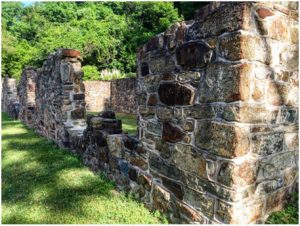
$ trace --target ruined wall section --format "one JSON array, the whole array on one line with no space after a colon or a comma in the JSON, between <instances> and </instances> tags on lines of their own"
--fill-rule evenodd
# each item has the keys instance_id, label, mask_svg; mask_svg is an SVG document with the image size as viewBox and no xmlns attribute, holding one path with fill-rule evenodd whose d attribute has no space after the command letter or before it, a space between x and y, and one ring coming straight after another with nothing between
<instances>
[{"instance_id":1,"label":"ruined wall section","mask_svg":"<svg viewBox=\"0 0 300 226\"><path fill-rule=\"evenodd\" d=\"M6 76L7 77L2 78L2 88L1 107L3 112L7 112L10 116L16 119L18 118L19 110L19 105L18 103L19 101L17 93L17 83L16 79L10 78Z\"/></svg>"},{"instance_id":2,"label":"ruined wall section","mask_svg":"<svg viewBox=\"0 0 300 226\"><path fill-rule=\"evenodd\" d=\"M126 78L122 79L119 79L107 81L84 81L85 87L85 92L87 107L87 111L98 112L108 110L112 110L116 112L127 113L132 114L136 114L137 110L137 101L136 90L137 80L134 78Z\"/></svg>"},{"instance_id":3,"label":"ruined wall section","mask_svg":"<svg viewBox=\"0 0 300 226\"><path fill-rule=\"evenodd\" d=\"M84 163L96 171L103 170L120 187L132 192L134 196L144 202L146 207L164 212L173 223L237 223L242 224L263 222L270 213L281 208L285 199L295 187L298 176L298 3L292 2L273 3L233 2L213 2L199 11L195 20L175 24L166 31L153 38L138 51L138 84L137 89L139 128L138 138L122 133L121 123L111 111L87 117L87 128L85 121L85 99L79 52L74 50L63 49L51 54L37 74L36 85L36 127L39 133L66 148L73 150L81 156Z\"/></svg>"},{"instance_id":4,"label":"ruined wall section","mask_svg":"<svg viewBox=\"0 0 300 226\"><path fill-rule=\"evenodd\" d=\"M242 3L214 2L199 11L196 20L176 24L163 33L153 38L141 48L138 54L139 80L138 90L139 100L139 138L142 143L148 165L145 170L150 173L152 179L151 206L168 214L173 219L184 214L182 210L177 212L179 206L184 206L192 220L201 223L241 223L262 222L270 212L280 209L284 200L294 187L298 176L298 164L296 160L298 155L298 27L297 2L279 3Z\"/></svg>"},{"instance_id":5,"label":"ruined wall section","mask_svg":"<svg viewBox=\"0 0 300 226\"><path fill-rule=\"evenodd\" d=\"M110 108L111 86L110 81L84 81L85 91L85 95L86 107L87 111L94 112L98 112L102 111L107 110Z\"/></svg>"},{"instance_id":6,"label":"ruined wall section","mask_svg":"<svg viewBox=\"0 0 300 226\"><path fill-rule=\"evenodd\" d=\"M28 67L23 70L18 86L18 94L20 103L20 107L19 118L24 124L30 127L34 127L36 118L35 117L35 85L37 73L35 68L29 67Z\"/></svg>"},{"instance_id":7,"label":"ruined wall section","mask_svg":"<svg viewBox=\"0 0 300 226\"><path fill-rule=\"evenodd\" d=\"M113 111L132 114L136 114L137 110L137 98L136 93L137 79L135 78L125 78L121 79L111 80L111 106Z\"/></svg>"},{"instance_id":8,"label":"ruined wall section","mask_svg":"<svg viewBox=\"0 0 300 226\"><path fill-rule=\"evenodd\" d=\"M36 123L35 127L40 134L55 141L60 147L70 147L70 143L69 136L75 134L82 134L82 131L86 128L85 115L85 103L84 86L82 82L81 59L79 51L68 49L61 49L53 54L49 55L47 60L44 62L43 67L39 69L36 81Z\"/></svg>"}]
</instances>

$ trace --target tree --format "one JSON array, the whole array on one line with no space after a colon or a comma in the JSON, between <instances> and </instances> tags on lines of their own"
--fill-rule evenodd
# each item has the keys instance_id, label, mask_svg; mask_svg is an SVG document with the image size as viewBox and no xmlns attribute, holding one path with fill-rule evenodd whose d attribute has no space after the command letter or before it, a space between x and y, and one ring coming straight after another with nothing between
<instances>
[{"instance_id":1,"label":"tree","mask_svg":"<svg viewBox=\"0 0 300 226\"><path fill-rule=\"evenodd\" d=\"M131 73L136 71L136 52L138 47L146 42L155 35L162 32L175 22L183 18L178 16L178 11L172 2L40 2L24 7L21 3L11 2L3 2L2 7L2 74L8 74L13 77L19 78L22 70L28 64L38 67L42 66L42 63L50 53L60 48L74 48L80 50L84 59L83 65L91 65L99 71L103 69L117 69L123 73Z\"/></svg>"}]
</instances>

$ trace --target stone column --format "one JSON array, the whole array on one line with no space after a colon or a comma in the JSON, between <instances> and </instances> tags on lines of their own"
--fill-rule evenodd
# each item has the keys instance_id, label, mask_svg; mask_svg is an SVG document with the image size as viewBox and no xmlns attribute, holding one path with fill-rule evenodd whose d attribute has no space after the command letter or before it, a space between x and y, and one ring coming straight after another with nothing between
<instances>
[{"instance_id":1,"label":"stone column","mask_svg":"<svg viewBox=\"0 0 300 226\"><path fill-rule=\"evenodd\" d=\"M31 67L26 67L23 71L18 86L18 94L20 101L20 106L19 119L26 125L30 127L33 127L35 123L35 81L37 73L36 74L36 69L35 69Z\"/></svg>"},{"instance_id":2,"label":"stone column","mask_svg":"<svg viewBox=\"0 0 300 226\"><path fill-rule=\"evenodd\" d=\"M138 93L139 137L147 154L148 170L152 177L151 206L167 213L172 221L181 221L207 223L233 223L240 224L264 222L269 213L280 209L285 199L295 186L298 176L298 33L298 2L273 3L269 2L247 3L213 2L197 12L195 20L175 24L166 31L153 38L138 51Z\"/></svg>"},{"instance_id":3,"label":"stone column","mask_svg":"<svg viewBox=\"0 0 300 226\"><path fill-rule=\"evenodd\" d=\"M69 49L60 49L55 53L49 55L43 66L38 72L36 87L36 106L37 112L36 123L36 127L39 133L55 141L58 145L63 147L72 148L69 140L71 135L72 136L82 135L82 131L86 128L85 114L86 116L85 103L84 86L82 80L81 62L80 51Z\"/></svg>"}]
</instances>

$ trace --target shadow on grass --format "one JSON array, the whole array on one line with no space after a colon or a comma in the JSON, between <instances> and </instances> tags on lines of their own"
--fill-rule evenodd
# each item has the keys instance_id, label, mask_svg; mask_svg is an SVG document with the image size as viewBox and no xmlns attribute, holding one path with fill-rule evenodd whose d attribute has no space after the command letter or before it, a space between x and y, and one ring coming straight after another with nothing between
<instances>
[{"instance_id":1,"label":"shadow on grass","mask_svg":"<svg viewBox=\"0 0 300 226\"><path fill-rule=\"evenodd\" d=\"M30 131L29 133L2 135L3 142L2 173L2 199L4 204L25 203L32 203L32 195L39 187L43 187L44 191L47 195L42 199L38 200L47 205L48 211L59 212L70 212L74 211L74 206L80 206L83 197L93 195L111 197L110 191L113 187L111 183L104 179L99 177L93 179L91 173L86 173L89 178L81 177L80 180L84 182L79 186L74 187L58 183L58 176L62 171L82 169L83 167L78 158L72 156L64 150L58 148L46 140L40 138ZM26 223L22 217L15 215L4 220L5 223ZM26 152L26 156L21 156L20 159L10 159L12 156L12 152ZM10 124L6 123L8 129ZM91 188L99 188L97 189L89 189ZM14 121L12 124L15 125Z\"/></svg>"}]
</instances>

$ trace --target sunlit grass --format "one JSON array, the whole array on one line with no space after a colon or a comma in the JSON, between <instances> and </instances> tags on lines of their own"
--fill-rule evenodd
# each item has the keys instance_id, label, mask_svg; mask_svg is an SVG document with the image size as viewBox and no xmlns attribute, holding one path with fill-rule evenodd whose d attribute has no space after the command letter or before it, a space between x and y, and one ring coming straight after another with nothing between
<instances>
[{"instance_id":1,"label":"sunlit grass","mask_svg":"<svg viewBox=\"0 0 300 226\"><path fill-rule=\"evenodd\" d=\"M152 213L140 204L123 193L113 192L115 188L112 182L108 181L104 176L94 174L80 163L79 159L68 152L57 147L54 143L39 136L33 131L26 128L18 121L13 121L8 118L7 114L3 113L2 116L2 223L7 224L94 224L134 224L138 223L143 224L157 224L166 222L165 218L156 212Z\"/></svg>"}]
</instances>

